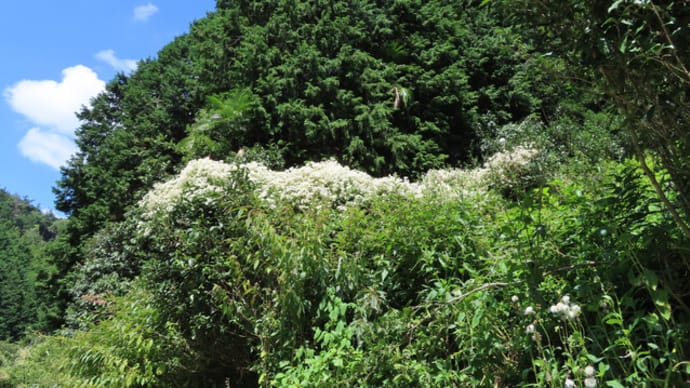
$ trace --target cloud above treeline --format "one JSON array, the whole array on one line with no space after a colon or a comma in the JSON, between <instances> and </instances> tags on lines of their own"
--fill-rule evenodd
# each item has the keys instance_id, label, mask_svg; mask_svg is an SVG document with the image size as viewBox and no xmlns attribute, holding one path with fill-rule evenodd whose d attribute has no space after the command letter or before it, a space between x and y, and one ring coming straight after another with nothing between
<instances>
[{"instance_id":1,"label":"cloud above treeline","mask_svg":"<svg viewBox=\"0 0 690 388\"><path fill-rule=\"evenodd\" d=\"M46 80L22 80L5 91L5 97L14 111L23 115L34 124L48 127L61 133L71 134L79 123L75 114L83 105L87 105L90 99L105 89L105 82L99 79L97 73L82 64L62 70L62 81Z\"/></svg>"},{"instance_id":2,"label":"cloud above treeline","mask_svg":"<svg viewBox=\"0 0 690 388\"><path fill-rule=\"evenodd\" d=\"M141 22L145 22L149 20L151 16L152 16L158 12L158 7L151 3L147 3L149 4L139 6L134 9L133 13L133 17L134 21Z\"/></svg>"},{"instance_id":3,"label":"cloud above treeline","mask_svg":"<svg viewBox=\"0 0 690 388\"><path fill-rule=\"evenodd\" d=\"M110 65L114 69L118 71L127 72L131 72L137 69L137 61L132 59L122 59L117 57L114 50L109 49L101 51L96 54L96 58Z\"/></svg>"},{"instance_id":4,"label":"cloud above treeline","mask_svg":"<svg viewBox=\"0 0 690 388\"><path fill-rule=\"evenodd\" d=\"M74 131L79 125L79 121L75 114L84 106L88 106L91 99L97 95L105 89L105 82L91 69L82 65L78 65L62 70L62 80L23 80L18 82L4 91L4 97L12 109L23 116L34 126L27 132L18 145L21 154L34 161L46 164L57 169L76 151L73 140Z\"/></svg>"},{"instance_id":5,"label":"cloud above treeline","mask_svg":"<svg viewBox=\"0 0 690 388\"><path fill-rule=\"evenodd\" d=\"M21 153L26 157L33 161L45 164L57 170L77 151L77 147L71 139L61 134L55 132L47 131L35 127L30 129L24 137L19 142L18 147Z\"/></svg>"}]
</instances>

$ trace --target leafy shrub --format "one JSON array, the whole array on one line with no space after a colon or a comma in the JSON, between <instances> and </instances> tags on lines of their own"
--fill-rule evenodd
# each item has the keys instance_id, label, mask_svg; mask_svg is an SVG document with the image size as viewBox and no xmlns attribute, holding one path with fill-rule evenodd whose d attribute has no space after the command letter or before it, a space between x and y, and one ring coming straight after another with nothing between
<instances>
[{"instance_id":1,"label":"leafy shrub","mask_svg":"<svg viewBox=\"0 0 690 388\"><path fill-rule=\"evenodd\" d=\"M314 335L313 325L329 288L335 287L346 302L367 301L366 313L373 318L384 305L399 308L418 302L425 285L441 273L448 277L459 264L448 262L448 268L435 268L433 249L450 261L458 244L446 241L445 235L464 226L453 218L463 206L456 202L460 195L475 199L480 197L463 190L468 185L479 191L479 181L452 188L452 180L445 180L448 190L439 192L435 184L442 173L436 172L433 179L414 184L395 178L374 178L342 167L332 162L316 163L283 172L272 172L258 165L233 166L206 160L193 162L175 179L161 185L142 200L144 216L140 225L144 255L150 258L144 273L158 300L165 318L177 323L190 342L208 361L206 373L217 376L217 382L234 375L232 371L256 367L269 378L277 366ZM419 271L419 257L429 254L430 266ZM447 207L449 211L440 223L439 206ZM469 249L474 244L468 235L462 249ZM370 235L369 229L381 228L385 234Z\"/></svg>"},{"instance_id":2,"label":"leafy shrub","mask_svg":"<svg viewBox=\"0 0 690 388\"><path fill-rule=\"evenodd\" d=\"M65 338L60 336L37 336L29 337L31 341L18 349L16 356L12 363L6 366L3 371L6 375L0 381L0 386L15 387L43 386L47 387L80 386L80 381L66 372L70 360L65 351Z\"/></svg>"},{"instance_id":3,"label":"leafy shrub","mask_svg":"<svg viewBox=\"0 0 690 388\"><path fill-rule=\"evenodd\" d=\"M7 370L9 381L15 386L65 386L107 387L114 386L128 387L139 386L188 386L204 381L195 376L194 355L188 352L184 340L173 325L161 321L148 293L135 285L127 297L112 300L110 307L111 317L94 324L86 330L75 331L71 336L54 336L37 338L35 343L19 350L19 357Z\"/></svg>"},{"instance_id":4,"label":"leafy shrub","mask_svg":"<svg viewBox=\"0 0 690 388\"><path fill-rule=\"evenodd\" d=\"M539 150L539 154L533 159L528 172L522 176L525 182L530 182L532 188L557 178L584 177L601 171L600 162L613 160L619 161L631 154L630 142L621 129L622 119L611 112L594 110L577 104L573 107L564 104L554 117L547 122L535 115L531 115L520 122L506 124L486 132L481 143L481 148L486 158L497 152L512 149L517 145L529 144L533 148Z\"/></svg>"},{"instance_id":5,"label":"leafy shrub","mask_svg":"<svg viewBox=\"0 0 690 388\"><path fill-rule=\"evenodd\" d=\"M86 260L75 268L72 276L70 292L71 302L66 311L66 324L70 329L84 328L112 314L108 308L112 303L111 296L123 296L131 289L133 280L139 273L143 259L139 254L139 249L135 238L137 230L136 214L131 211L129 219L120 223L112 224L96 233L85 245L88 252Z\"/></svg>"}]
</instances>

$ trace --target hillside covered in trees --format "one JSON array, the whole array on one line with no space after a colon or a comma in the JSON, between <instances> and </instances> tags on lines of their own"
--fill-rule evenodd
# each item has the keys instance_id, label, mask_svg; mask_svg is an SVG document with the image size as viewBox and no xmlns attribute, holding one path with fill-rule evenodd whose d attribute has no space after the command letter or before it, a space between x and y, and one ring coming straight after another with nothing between
<instances>
[{"instance_id":1,"label":"hillside covered in trees","mask_svg":"<svg viewBox=\"0 0 690 388\"><path fill-rule=\"evenodd\" d=\"M59 319L57 309L53 302L49 281L55 270L46 259L51 245L57 235L61 222L51 215L43 214L29 201L0 189L0 263L0 340L15 340L23 336L27 330L42 330L51 326L55 320Z\"/></svg>"},{"instance_id":2,"label":"hillside covered in trees","mask_svg":"<svg viewBox=\"0 0 690 388\"><path fill-rule=\"evenodd\" d=\"M41 214L26 201L2 192L0 196L0 386L308 386L487 386L591 387L678 386L690 384L690 176L688 11L682 2L621 1L396 1L217 0L217 8L129 75L118 74L79 116L78 151L64 168L55 188L57 208L69 215L65 221Z\"/></svg>"}]
</instances>

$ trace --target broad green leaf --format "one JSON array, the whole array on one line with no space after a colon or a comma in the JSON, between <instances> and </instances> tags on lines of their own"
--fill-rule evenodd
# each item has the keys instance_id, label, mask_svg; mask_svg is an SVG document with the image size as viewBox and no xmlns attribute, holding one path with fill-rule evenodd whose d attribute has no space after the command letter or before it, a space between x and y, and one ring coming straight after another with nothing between
<instances>
[{"instance_id":1,"label":"broad green leaf","mask_svg":"<svg viewBox=\"0 0 690 388\"><path fill-rule=\"evenodd\" d=\"M616 388L627 388L617 380L607 380L605 384L609 387Z\"/></svg>"}]
</instances>

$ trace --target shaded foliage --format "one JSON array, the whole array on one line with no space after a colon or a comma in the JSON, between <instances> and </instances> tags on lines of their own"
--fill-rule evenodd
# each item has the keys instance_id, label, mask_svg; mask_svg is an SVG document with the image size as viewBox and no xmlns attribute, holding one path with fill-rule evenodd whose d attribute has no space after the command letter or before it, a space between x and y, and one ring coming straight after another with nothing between
<instances>
[{"instance_id":1,"label":"shaded foliage","mask_svg":"<svg viewBox=\"0 0 690 388\"><path fill-rule=\"evenodd\" d=\"M665 207L671 212L678 227L690 238L690 225L687 220L690 216L690 138L688 134L688 93L690 89L690 59L688 55L690 10L685 1L644 1L622 0L610 3L599 1L526 1L517 2L516 14L540 36L541 44L552 48L554 54L566 61L569 65L560 72L586 83L587 87L610 98L610 102L623 116L632 147L647 177L653 184ZM673 185L675 194L671 198L664 195L666 184ZM647 165L647 151L659 162ZM664 179L658 179L657 173L663 171L666 175Z\"/></svg>"}]
</instances>

